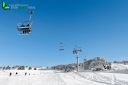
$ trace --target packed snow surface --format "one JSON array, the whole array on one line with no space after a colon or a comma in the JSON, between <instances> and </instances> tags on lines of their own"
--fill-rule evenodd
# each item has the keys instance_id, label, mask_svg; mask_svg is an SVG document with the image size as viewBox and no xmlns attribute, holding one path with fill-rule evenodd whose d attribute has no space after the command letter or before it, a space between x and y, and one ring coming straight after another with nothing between
<instances>
[{"instance_id":1,"label":"packed snow surface","mask_svg":"<svg viewBox=\"0 0 128 85\"><path fill-rule=\"evenodd\" d=\"M115 70L107 71L91 71L75 72L63 72L55 70L10 70L0 71L0 85L128 85L128 74L127 65L121 65L113 64L113 69ZM10 73L12 73L11 77L10 74ZM16 72L18 73L16 76ZM26 75L24 74L27 73Z\"/></svg>"}]
</instances>

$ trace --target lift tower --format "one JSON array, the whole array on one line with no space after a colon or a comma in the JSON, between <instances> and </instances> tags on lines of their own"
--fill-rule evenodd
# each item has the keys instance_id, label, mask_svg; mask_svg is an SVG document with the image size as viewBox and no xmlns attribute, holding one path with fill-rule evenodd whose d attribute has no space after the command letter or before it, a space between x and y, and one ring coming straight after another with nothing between
<instances>
[{"instance_id":1,"label":"lift tower","mask_svg":"<svg viewBox=\"0 0 128 85\"><path fill-rule=\"evenodd\" d=\"M78 56L80 51L81 52L83 51L77 47L75 49L74 47L73 54L76 54L77 64L77 73L79 70L79 56Z\"/></svg>"}]
</instances>

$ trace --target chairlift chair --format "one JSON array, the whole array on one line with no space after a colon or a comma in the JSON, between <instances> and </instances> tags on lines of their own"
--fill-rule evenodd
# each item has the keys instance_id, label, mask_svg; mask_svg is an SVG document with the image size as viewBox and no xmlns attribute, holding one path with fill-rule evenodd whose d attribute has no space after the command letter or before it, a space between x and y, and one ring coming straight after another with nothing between
<instances>
[{"instance_id":1,"label":"chairlift chair","mask_svg":"<svg viewBox=\"0 0 128 85\"><path fill-rule=\"evenodd\" d=\"M60 49L58 50L63 51L64 49L63 43L60 43Z\"/></svg>"},{"instance_id":2,"label":"chairlift chair","mask_svg":"<svg viewBox=\"0 0 128 85\"><path fill-rule=\"evenodd\" d=\"M30 11L30 18L27 20L20 22L17 27L18 31L20 31L20 34L30 34L32 31L32 25L31 18L34 12L32 11Z\"/></svg>"},{"instance_id":3,"label":"chairlift chair","mask_svg":"<svg viewBox=\"0 0 128 85\"><path fill-rule=\"evenodd\" d=\"M18 31L20 31L20 34L30 34L32 30L31 25L33 24L28 21L22 21L24 22L20 22L17 27Z\"/></svg>"}]
</instances>

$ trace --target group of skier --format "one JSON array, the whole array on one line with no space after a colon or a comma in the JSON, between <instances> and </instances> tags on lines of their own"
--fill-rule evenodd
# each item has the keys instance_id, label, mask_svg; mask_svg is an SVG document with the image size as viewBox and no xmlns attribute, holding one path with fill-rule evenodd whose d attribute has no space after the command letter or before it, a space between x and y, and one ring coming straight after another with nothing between
<instances>
[{"instance_id":1,"label":"group of skier","mask_svg":"<svg viewBox=\"0 0 128 85\"><path fill-rule=\"evenodd\" d=\"M9 76L12 76L12 72L11 73L10 71ZM18 74L18 72L16 72L15 75L16 77ZM27 72L25 72L25 77L27 75ZM28 74L29 76L30 74L31 73Z\"/></svg>"}]
</instances>

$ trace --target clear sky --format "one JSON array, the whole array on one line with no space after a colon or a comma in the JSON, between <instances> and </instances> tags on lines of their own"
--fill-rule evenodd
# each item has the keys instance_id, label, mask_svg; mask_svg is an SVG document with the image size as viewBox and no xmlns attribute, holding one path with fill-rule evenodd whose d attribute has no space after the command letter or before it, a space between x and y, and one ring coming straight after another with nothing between
<instances>
[{"instance_id":1,"label":"clear sky","mask_svg":"<svg viewBox=\"0 0 128 85\"><path fill-rule=\"evenodd\" d=\"M87 59L93 58L99 56L104 58L110 61L119 60L128 60L128 0L2 0L7 2L7 4L16 4L18 3L23 4L27 4L35 6L34 14L32 18L33 23L32 28L32 34L25 36L21 36L16 28L19 21L24 20L29 18L28 11L32 10L15 9L5 11L0 7L0 66L9 65L28 65L32 66L36 65L47 66L57 65L60 64L75 63L76 61L75 55L72 53L73 49L76 45L82 48L83 52L79 53L80 61L81 63L85 57L85 55ZM64 45L65 51L59 51L61 41Z\"/></svg>"}]
</instances>

